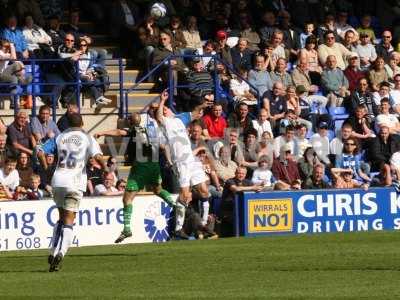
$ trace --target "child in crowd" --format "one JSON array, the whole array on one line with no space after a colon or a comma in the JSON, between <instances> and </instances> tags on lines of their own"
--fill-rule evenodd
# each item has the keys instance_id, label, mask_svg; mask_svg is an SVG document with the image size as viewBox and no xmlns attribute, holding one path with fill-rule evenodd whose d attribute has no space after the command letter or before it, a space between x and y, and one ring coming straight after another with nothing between
<instances>
[{"instance_id":1,"label":"child in crowd","mask_svg":"<svg viewBox=\"0 0 400 300\"><path fill-rule=\"evenodd\" d=\"M271 162L270 158L266 155L264 155L259 158L258 164L258 168L253 172L252 179L253 184L258 185L262 185L264 188L264 190L268 190L273 189L275 181L275 180L272 173L270 169L271 167Z\"/></svg>"},{"instance_id":2,"label":"child in crowd","mask_svg":"<svg viewBox=\"0 0 400 300\"><path fill-rule=\"evenodd\" d=\"M313 34L315 27L314 29L314 24L310 22L306 22L305 25L304 30L305 31L300 34L300 40L301 48L305 48L307 38Z\"/></svg>"}]
</instances>

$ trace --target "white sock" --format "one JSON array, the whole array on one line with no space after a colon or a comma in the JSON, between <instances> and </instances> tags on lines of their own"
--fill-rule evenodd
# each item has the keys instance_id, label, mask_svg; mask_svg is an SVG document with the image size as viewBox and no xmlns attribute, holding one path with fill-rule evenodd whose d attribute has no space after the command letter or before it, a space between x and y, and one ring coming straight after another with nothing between
<instances>
[{"instance_id":1,"label":"white sock","mask_svg":"<svg viewBox=\"0 0 400 300\"><path fill-rule=\"evenodd\" d=\"M175 221L176 222L175 231L177 231L181 230L184 224L185 218L185 214L186 208L183 204L178 201L177 201L175 209L176 210Z\"/></svg>"},{"instance_id":2,"label":"white sock","mask_svg":"<svg viewBox=\"0 0 400 300\"><path fill-rule=\"evenodd\" d=\"M60 249L59 252L61 252L61 253L64 257L66 253L72 242L73 238L73 225L64 225L62 229L61 238L62 236L61 244L59 248Z\"/></svg>"},{"instance_id":3,"label":"white sock","mask_svg":"<svg viewBox=\"0 0 400 300\"><path fill-rule=\"evenodd\" d=\"M209 209L210 205L208 199L206 200L208 201L204 201L200 200L200 213L202 220L202 225L206 225L208 221Z\"/></svg>"},{"instance_id":4,"label":"white sock","mask_svg":"<svg viewBox=\"0 0 400 300\"><path fill-rule=\"evenodd\" d=\"M51 255L55 256L58 252L58 248L57 246L61 240L60 238L61 234L62 225L61 221L59 221L54 225L53 229L52 244L50 251Z\"/></svg>"}]
</instances>

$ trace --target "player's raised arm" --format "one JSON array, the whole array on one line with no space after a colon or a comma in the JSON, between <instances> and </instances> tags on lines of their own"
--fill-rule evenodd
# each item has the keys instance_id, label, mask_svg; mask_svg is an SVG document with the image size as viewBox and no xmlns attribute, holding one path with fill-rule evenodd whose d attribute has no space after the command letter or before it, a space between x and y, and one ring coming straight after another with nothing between
<instances>
[{"instance_id":1,"label":"player's raised arm","mask_svg":"<svg viewBox=\"0 0 400 300\"><path fill-rule=\"evenodd\" d=\"M167 91L168 90L164 90L160 95L160 104L157 113L157 119L161 124L163 121L164 115L163 115L165 104L165 103L168 99L169 95Z\"/></svg>"}]
</instances>

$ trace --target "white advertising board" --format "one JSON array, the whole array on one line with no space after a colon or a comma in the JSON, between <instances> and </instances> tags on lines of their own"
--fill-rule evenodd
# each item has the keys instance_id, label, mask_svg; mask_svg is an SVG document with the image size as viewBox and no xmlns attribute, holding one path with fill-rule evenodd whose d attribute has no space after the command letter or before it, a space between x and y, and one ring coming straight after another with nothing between
<instances>
[{"instance_id":1,"label":"white advertising board","mask_svg":"<svg viewBox=\"0 0 400 300\"><path fill-rule=\"evenodd\" d=\"M45 249L50 247L53 227L58 218L58 213L53 201L49 200L23 201L12 201L0 202L0 251L39 249ZM74 228L74 235L73 246L109 245L114 243L123 228L123 214L121 197L90 197L82 200ZM156 196L137 196L133 202L132 227L133 237L126 239L123 243L163 242L169 240L168 223L172 214L172 208Z\"/></svg>"}]
</instances>

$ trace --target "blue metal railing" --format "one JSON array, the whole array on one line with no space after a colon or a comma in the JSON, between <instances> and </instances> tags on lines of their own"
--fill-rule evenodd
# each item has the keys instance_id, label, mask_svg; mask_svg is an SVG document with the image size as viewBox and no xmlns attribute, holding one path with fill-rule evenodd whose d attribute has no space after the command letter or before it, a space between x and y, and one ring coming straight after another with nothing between
<instances>
[{"instance_id":1,"label":"blue metal railing","mask_svg":"<svg viewBox=\"0 0 400 300\"><path fill-rule=\"evenodd\" d=\"M122 111L122 115L126 118L128 115L128 110L129 106L128 103L129 99L128 97L129 93L137 89L138 86L145 81L155 74L162 67L168 66L168 82L167 84L169 92L169 99L168 103L169 107L173 109L173 92L175 89L182 88L193 87L193 85L179 85L174 83L173 68L171 61L173 60L186 58L190 58L192 59L197 57L201 58L206 57L211 59L214 66L214 71L211 73L213 77L214 96L216 101L220 100L221 96L220 89L220 82L219 75L217 71L217 64L223 64L228 71L247 83L253 91L255 91L258 104L261 105L260 98L259 90L246 79L241 76L234 68L223 60L217 55L204 55L186 54L178 55L172 54L167 57L163 59L160 63L153 68L143 77L138 81L131 87L124 90L124 95L123 103L120 104L120 107L124 107L124 111ZM208 86L200 86L202 87L212 87L212 85L206 85ZM200 87L198 84L197 87Z\"/></svg>"},{"instance_id":2,"label":"blue metal railing","mask_svg":"<svg viewBox=\"0 0 400 300\"><path fill-rule=\"evenodd\" d=\"M78 67L79 61L74 62L75 72L73 81L44 81L35 79L35 73L37 72L41 73L40 68L41 64L61 64L72 60L59 58L57 59L40 59L18 60L6 60L11 62L16 61L22 61L25 65L29 65L31 68L31 72L25 72L28 74L32 73L32 77L34 78L31 83L23 85L19 84L16 86L23 87L32 86L32 92L23 91L19 91L15 93L7 92L0 93L0 97L10 97L12 100L14 108L14 114L16 114L20 108L18 98L24 95L32 95L33 101L32 109L31 113L34 117L36 114L37 106L35 96L50 96L53 119L56 119L57 107L57 102L56 95L51 92L37 92L38 88L42 87L51 86L55 87L60 86L66 87L69 86L73 86L76 97L79 111L81 107L81 89L86 85L90 85L93 83L87 82L80 82L79 65ZM124 80L123 71L124 64L122 58L119 58L117 64L110 64L106 66L118 66L119 74L119 81L109 81L110 84L118 83L119 96L121 100L123 97ZM6 88L9 90L16 88L15 84L2 82L4 83L0 83L0 88ZM122 116L123 107L119 107L120 112L120 116ZM114 59L105 59L105 61L116 60ZM37 66L39 66L39 71L37 71ZM89 59L80 59L84 61ZM62 75L57 73L53 74Z\"/></svg>"}]
</instances>

